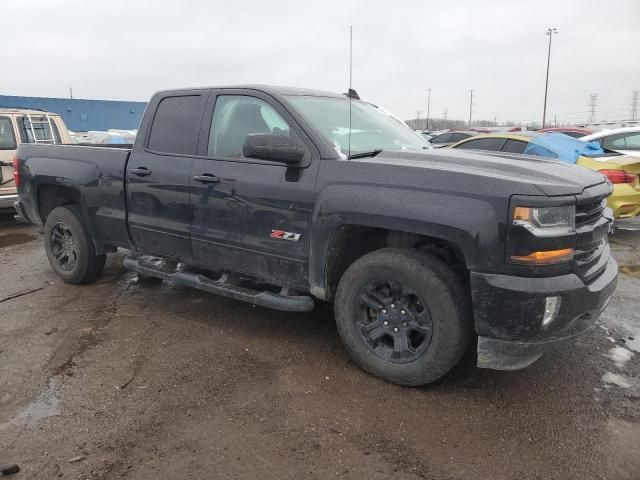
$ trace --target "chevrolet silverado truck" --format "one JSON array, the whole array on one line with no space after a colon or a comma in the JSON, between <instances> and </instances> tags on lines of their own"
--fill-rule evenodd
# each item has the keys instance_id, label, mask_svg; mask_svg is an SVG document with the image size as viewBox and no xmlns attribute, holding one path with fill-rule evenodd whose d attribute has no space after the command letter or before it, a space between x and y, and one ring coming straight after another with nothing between
<instances>
[{"instance_id":1,"label":"chevrolet silverado truck","mask_svg":"<svg viewBox=\"0 0 640 480\"><path fill-rule=\"evenodd\" d=\"M552 346L565 345L592 327L616 288L618 268L607 243L613 217L605 205L612 186L601 174L553 160L509 154L427 149L429 145L416 133L377 106L359 99L354 92L342 95L303 89L257 86L160 91L150 100L133 147L21 145L14 166L20 199L15 204L20 218L43 228L45 249L52 269L70 284L90 283L101 274L107 253L127 249L124 265L142 275L156 277L282 311L307 312L318 302L333 302L338 331L350 355L366 371L400 385L421 385L437 380L455 366L470 347L475 348L479 368L518 369L529 365Z\"/></svg>"}]
</instances>

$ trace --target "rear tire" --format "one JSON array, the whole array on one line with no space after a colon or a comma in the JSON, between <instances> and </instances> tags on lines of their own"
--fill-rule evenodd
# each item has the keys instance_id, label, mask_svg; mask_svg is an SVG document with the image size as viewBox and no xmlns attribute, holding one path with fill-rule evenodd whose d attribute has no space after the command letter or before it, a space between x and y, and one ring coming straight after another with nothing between
<instances>
[{"instance_id":1,"label":"rear tire","mask_svg":"<svg viewBox=\"0 0 640 480\"><path fill-rule=\"evenodd\" d=\"M390 382L410 386L423 385L439 379L455 366L463 356L472 338L469 296L459 279L445 262L434 256L417 250L389 248L373 252L360 258L349 267L341 279L337 291L335 303L337 327L347 349L356 362L365 370Z\"/></svg>"},{"instance_id":2,"label":"rear tire","mask_svg":"<svg viewBox=\"0 0 640 480\"><path fill-rule=\"evenodd\" d=\"M98 255L92 238L89 233L84 221L80 208L76 205L67 205L53 209L46 220L44 229L45 249L51 267L66 283L75 284L83 284L93 282L101 273L104 268L106 260L106 254Z\"/></svg>"}]
</instances>

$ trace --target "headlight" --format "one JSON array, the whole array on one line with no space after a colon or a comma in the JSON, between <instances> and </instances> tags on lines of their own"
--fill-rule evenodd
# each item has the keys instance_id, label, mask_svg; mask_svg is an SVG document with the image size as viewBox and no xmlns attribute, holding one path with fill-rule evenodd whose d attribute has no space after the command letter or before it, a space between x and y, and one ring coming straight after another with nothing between
<instances>
[{"instance_id":1,"label":"headlight","mask_svg":"<svg viewBox=\"0 0 640 480\"><path fill-rule=\"evenodd\" d=\"M520 226L526 229L536 236L541 237L547 237L568 234L575 231L575 205L568 205L566 206L542 207L528 207L518 206L513 209L512 224Z\"/></svg>"}]
</instances>

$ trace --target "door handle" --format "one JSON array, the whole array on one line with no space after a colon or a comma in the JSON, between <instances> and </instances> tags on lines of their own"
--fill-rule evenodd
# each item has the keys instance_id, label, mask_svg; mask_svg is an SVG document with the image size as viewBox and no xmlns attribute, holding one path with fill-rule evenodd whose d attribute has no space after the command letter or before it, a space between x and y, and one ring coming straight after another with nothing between
<instances>
[{"instance_id":1,"label":"door handle","mask_svg":"<svg viewBox=\"0 0 640 480\"><path fill-rule=\"evenodd\" d=\"M148 176L152 173L148 168L144 167L138 167L130 170L129 173L139 176Z\"/></svg>"},{"instance_id":2,"label":"door handle","mask_svg":"<svg viewBox=\"0 0 640 480\"><path fill-rule=\"evenodd\" d=\"M208 174L204 174L202 175L198 175L193 177L194 180L198 182L205 183L218 183L220 182L220 178L215 176L216 175Z\"/></svg>"}]
</instances>

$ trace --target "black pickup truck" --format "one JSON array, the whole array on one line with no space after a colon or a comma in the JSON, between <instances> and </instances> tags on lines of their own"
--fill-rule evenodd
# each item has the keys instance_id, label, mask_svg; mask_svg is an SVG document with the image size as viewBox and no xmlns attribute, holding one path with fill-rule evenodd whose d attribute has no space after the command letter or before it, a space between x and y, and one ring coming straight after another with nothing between
<instances>
[{"instance_id":1,"label":"black pickup truck","mask_svg":"<svg viewBox=\"0 0 640 480\"><path fill-rule=\"evenodd\" d=\"M350 355L367 371L398 384L417 385L434 381L450 370L473 343L480 368L521 369L539 358L550 345L562 345L592 327L615 289L618 269L606 239L613 219L605 204L612 186L598 173L556 161L519 155L431 149L423 139L390 114L350 93L345 95L293 88L243 86L157 92L147 107L135 144L130 148L75 146L21 145L17 153L18 217L43 227L46 252L52 267L67 283L87 283L97 278L105 263L105 254L127 248L125 266L144 275L159 277L278 310L302 312L311 310L316 302L333 302L338 330Z\"/></svg>"}]
</instances>

